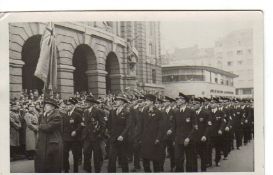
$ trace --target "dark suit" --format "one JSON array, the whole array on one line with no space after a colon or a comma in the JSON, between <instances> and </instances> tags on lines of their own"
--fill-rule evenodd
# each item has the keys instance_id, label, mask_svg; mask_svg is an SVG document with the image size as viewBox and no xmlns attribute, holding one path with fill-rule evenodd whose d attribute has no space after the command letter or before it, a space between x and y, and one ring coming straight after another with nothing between
<instances>
[{"instance_id":1,"label":"dark suit","mask_svg":"<svg viewBox=\"0 0 273 175\"><path fill-rule=\"evenodd\" d=\"M65 172L68 172L69 168L69 152L71 149L73 156L74 168L74 172L78 172L78 164L80 153L81 133L82 126L81 125L82 119L81 115L77 111L73 110L72 114L71 111L66 113L63 118L63 132L64 150L63 157L64 165L63 169L64 167ZM76 133L75 137L74 135L73 137L71 134L74 130Z\"/></svg>"},{"instance_id":2,"label":"dark suit","mask_svg":"<svg viewBox=\"0 0 273 175\"><path fill-rule=\"evenodd\" d=\"M179 109L175 109L174 114L174 123L172 129L175 135L175 146L176 172L184 172L184 153L186 156L186 171L189 172L196 172L197 170L197 160L195 144L192 139L193 135L197 128L197 124L195 112L191 109L187 107L184 111ZM187 146L184 146L184 142L187 137L191 140Z\"/></svg>"},{"instance_id":3,"label":"dark suit","mask_svg":"<svg viewBox=\"0 0 273 175\"><path fill-rule=\"evenodd\" d=\"M110 141L109 159L108 172L116 172L116 164L117 158L118 156L122 167L122 172L129 172L128 161L128 132L131 125L131 119L129 114L129 110L127 108L126 103L118 113L117 111L118 109L111 110L110 112L108 124L108 128L110 133L110 138L109 143ZM123 141L119 141L116 139L120 136L124 137L123 138Z\"/></svg>"},{"instance_id":4,"label":"dark suit","mask_svg":"<svg viewBox=\"0 0 273 175\"><path fill-rule=\"evenodd\" d=\"M234 110L234 129L236 141L236 146L238 150L242 145L243 131L243 129L244 122L243 117L244 111L239 107L236 107Z\"/></svg>"},{"instance_id":5,"label":"dark suit","mask_svg":"<svg viewBox=\"0 0 273 175\"><path fill-rule=\"evenodd\" d=\"M162 145L163 145L161 153L162 154L162 158L160 162L160 166L162 173L164 170L164 164L166 157L166 149L167 149L169 156L170 160L171 172L175 166L175 162L174 147L173 142L174 144L174 134L167 135L167 131L171 129L172 129L173 121L174 121L173 116L173 109L170 107L165 107L161 109L162 116L161 125L160 127L162 132Z\"/></svg>"},{"instance_id":6,"label":"dark suit","mask_svg":"<svg viewBox=\"0 0 273 175\"><path fill-rule=\"evenodd\" d=\"M142 143L141 148L141 155L143 159L143 164L145 173L146 172L151 172L150 165L150 161L154 162L153 163L153 168L154 172L159 172L160 170L160 164L159 164L162 157L161 152L162 148L161 137L160 123L162 119L161 113L157 108L153 107L150 111L148 106L143 113L142 129L141 142ZM155 142L156 140L160 141L156 144Z\"/></svg>"},{"instance_id":7,"label":"dark suit","mask_svg":"<svg viewBox=\"0 0 273 175\"><path fill-rule=\"evenodd\" d=\"M223 131L226 125L226 119L224 119L223 115L223 111L217 109L217 110L214 114L214 112L211 113L212 119L211 117L212 123L212 125L210 133L211 135L211 140L213 145L215 149L216 154L215 155L215 160L216 164L218 164L221 158L221 152L223 149L223 136L222 134L218 134L218 131L221 131L223 134ZM210 152L211 154L211 149Z\"/></svg>"},{"instance_id":8,"label":"dark suit","mask_svg":"<svg viewBox=\"0 0 273 175\"><path fill-rule=\"evenodd\" d=\"M202 108L200 112L197 111L196 114L197 121L198 125L198 129L196 133L195 134L194 141L196 141L196 148L197 152L200 156L201 160L201 171L204 172L206 171L206 165L208 157L208 150L207 143L209 130L212 125L211 120L211 116L208 110ZM206 137L206 141L201 141L201 140L203 136Z\"/></svg>"},{"instance_id":9,"label":"dark suit","mask_svg":"<svg viewBox=\"0 0 273 175\"><path fill-rule=\"evenodd\" d=\"M84 126L82 133L83 146L84 154L84 169L88 172L92 172L91 160L92 154L93 152L93 160L94 162L95 172L100 172L103 160L102 153L100 146L106 126L106 122L104 116L104 112L96 107L95 106L85 110L83 114Z\"/></svg>"}]
</instances>

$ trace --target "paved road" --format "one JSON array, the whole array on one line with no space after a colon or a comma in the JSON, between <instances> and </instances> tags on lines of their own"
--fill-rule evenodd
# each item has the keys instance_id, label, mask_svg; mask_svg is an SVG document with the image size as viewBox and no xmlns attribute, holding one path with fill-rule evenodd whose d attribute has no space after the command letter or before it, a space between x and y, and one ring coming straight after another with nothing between
<instances>
[{"instance_id":1,"label":"paved road","mask_svg":"<svg viewBox=\"0 0 273 175\"><path fill-rule=\"evenodd\" d=\"M242 147L241 150L233 150L230 155L229 154L228 160L222 160L221 162L221 167L217 167L214 165L206 171L210 172L249 172L253 171L254 164L253 159L254 161L254 154L253 149L254 151L253 141L247 145ZM21 161L17 161L11 162L11 172L14 173L30 173L34 172L34 162L30 160L19 160ZM107 172L107 166L108 162L109 161L105 160L102 168L102 172ZM165 166L165 170L169 172L169 160L166 160ZM79 171L83 173L86 171L82 170L82 166L79 166ZM117 169L118 172L121 172L121 168ZM132 169L132 164L130 164L130 169ZM199 170L200 168L200 161L199 163Z\"/></svg>"}]
</instances>

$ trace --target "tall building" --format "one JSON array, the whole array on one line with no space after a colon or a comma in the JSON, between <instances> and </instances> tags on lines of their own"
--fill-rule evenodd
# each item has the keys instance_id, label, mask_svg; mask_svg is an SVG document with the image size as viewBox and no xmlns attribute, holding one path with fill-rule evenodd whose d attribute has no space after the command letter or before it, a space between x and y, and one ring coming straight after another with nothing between
<instances>
[{"instance_id":1,"label":"tall building","mask_svg":"<svg viewBox=\"0 0 273 175\"><path fill-rule=\"evenodd\" d=\"M54 23L58 55L58 90L62 97L67 98L77 91L90 91L97 96L102 96L109 92L116 94L127 87L138 87L146 90L163 91L161 76L160 43L160 22L132 22L124 21L120 22L106 21L98 22L62 22ZM41 92L43 88L43 82L34 76L34 72L36 68L40 51L40 42L47 23L34 22L28 23L10 23L9 28L9 44L10 76L10 91L11 97L18 96L23 89L37 89Z\"/></svg>"},{"instance_id":2,"label":"tall building","mask_svg":"<svg viewBox=\"0 0 273 175\"><path fill-rule=\"evenodd\" d=\"M243 97L253 97L253 86L254 88L253 79L253 51L254 53L253 46L253 33L252 29L245 29L243 30L235 31L230 33L224 37L219 39L215 43L215 65L216 67L233 73L238 75L238 78L234 78L234 85L236 89L236 95Z\"/></svg>"}]
</instances>

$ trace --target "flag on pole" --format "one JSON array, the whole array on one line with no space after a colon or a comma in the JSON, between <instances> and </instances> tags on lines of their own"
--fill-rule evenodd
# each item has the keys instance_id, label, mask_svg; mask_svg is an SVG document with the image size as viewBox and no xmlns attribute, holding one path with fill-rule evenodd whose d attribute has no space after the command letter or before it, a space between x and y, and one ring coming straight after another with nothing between
<instances>
[{"instance_id":1,"label":"flag on pole","mask_svg":"<svg viewBox=\"0 0 273 175\"><path fill-rule=\"evenodd\" d=\"M41 49L39 58L36 69L34 75L43 81L44 83L45 92L51 91L53 92L57 90L57 50L55 38L54 29L54 24L50 23L47 25L41 40Z\"/></svg>"}]
</instances>

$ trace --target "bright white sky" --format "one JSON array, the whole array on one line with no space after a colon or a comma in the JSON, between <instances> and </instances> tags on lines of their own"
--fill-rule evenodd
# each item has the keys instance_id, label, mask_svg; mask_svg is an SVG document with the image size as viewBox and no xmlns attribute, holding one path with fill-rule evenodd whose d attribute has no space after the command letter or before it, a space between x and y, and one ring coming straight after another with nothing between
<instances>
[{"instance_id":1,"label":"bright white sky","mask_svg":"<svg viewBox=\"0 0 273 175\"><path fill-rule=\"evenodd\" d=\"M185 12L174 21L161 21L161 38L162 54L165 54L167 50L170 54L175 48L181 48L188 47L192 46L196 44L201 48L206 47L213 47L215 41L219 38L224 36L232 31L237 30L248 28L255 28L255 24L257 24L257 20L260 19L261 13L260 12L248 11L237 12L233 11L225 11L227 12L219 11L210 12L208 11L198 11L194 12Z\"/></svg>"}]
</instances>

